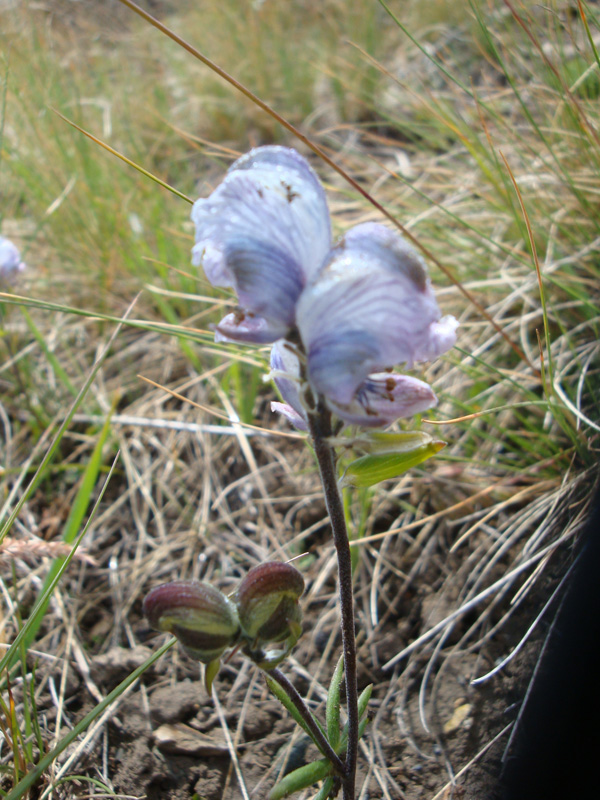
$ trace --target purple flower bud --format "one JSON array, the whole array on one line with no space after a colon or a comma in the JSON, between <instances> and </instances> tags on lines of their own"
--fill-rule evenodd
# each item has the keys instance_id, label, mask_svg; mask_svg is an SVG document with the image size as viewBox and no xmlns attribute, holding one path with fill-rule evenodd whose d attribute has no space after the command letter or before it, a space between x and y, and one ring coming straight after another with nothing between
<instances>
[{"instance_id":1,"label":"purple flower bud","mask_svg":"<svg viewBox=\"0 0 600 800\"><path fill-rule=\"evenodd\" d=\"M304 590L304 581L300 572L292 565L282 562L268 562L251 569L241 583L235 595L241 625L244 636L256 647L269 642L279 642L289 638L297 639L302 615L298 602Z\"/></svg>"},{"instance_id":2,"label":"purple flower bud","mask_svg":"<svg viewBox=\"0 0 600 800\"><path fill-rule=\"evenodd\" d=\"M414 415L437 405L436 395L428 384L414 377L392 373L371 374L358 388L351 403L343 405L329 400L328 404L332 411L347 422L365 427L380 427L389 425L397 419Z\"/></svg>"},{"instance_id":3,"label":"purple flower bud","mask_svg":"<svg viewBox=\"0 0 600 800\"><path fill-rule=\"evenodd\" d=\"M0 235L0 280L10 278L12 274L20 272L25 269L25 265L21 260L18 248L9 240Z\"/></svg>"},{"instance_id":4,"label":"purple flower bud","mask_svg":"<svg viewBox=\"0 0 600 800\"><path fill-rule=\"evenodd\" d=\"M156 630L172 633L193 657L206 664L218 659L225 649L234 645L237 641L240 627L235 605L221 592L207 583L192 581L175 581L157 586L144 598L143 611L151 626Z\"/></svg>"},{"instance_id":5,"label":"purple flower bud","mask_svg":"<svg viewBox=\"0 0 600 800\"><path fill-rule=\"evenodd\" d=\"M273 379L285 402L271 402L271 410L281 413L298 429L304 431L308 431L306 413L300 398L300 370L297 356L292 352L291 345L283 340L273 344L270 362Z\"/></svg>"}]
</instances>

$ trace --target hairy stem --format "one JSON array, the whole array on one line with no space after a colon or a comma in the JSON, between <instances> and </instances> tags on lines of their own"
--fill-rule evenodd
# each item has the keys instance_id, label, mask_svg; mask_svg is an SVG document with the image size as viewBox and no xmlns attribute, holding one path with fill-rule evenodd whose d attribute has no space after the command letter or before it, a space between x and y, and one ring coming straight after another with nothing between
<instances>
[{"instance_id":1,"label":"hairy stem","mask_svg":"<svg viewBox=\"0 0 600 800\"><path fill-rule=\"evenodd\" d=\"M337 553L339 590L344 661L348 726L348 742L342 782L343 800L355 800L355 782L358 748L358 705L356 651L354 624L354 607L352 585L352 572L350 548L342 502L338 487L334 452L328 440L332 435L331 414L327 408L322 397L320 397L316 409L309 413L309 426L318 463Z\"/></svg>"},{"instance_id":2,"label":"hairy stem","mask_svg":"<svg viewBox=\"0 0 600 800\"><path fill-rule=\"evenodd\" d=\"M345 765L333 749L302 698L293 685L283 673L277 668L267 671L268 676L278 683L288 696L300 714L305 723L311 732L314 740L323 754L333 765L340 776L345 775Z\"/></svg>"}]
</instances>

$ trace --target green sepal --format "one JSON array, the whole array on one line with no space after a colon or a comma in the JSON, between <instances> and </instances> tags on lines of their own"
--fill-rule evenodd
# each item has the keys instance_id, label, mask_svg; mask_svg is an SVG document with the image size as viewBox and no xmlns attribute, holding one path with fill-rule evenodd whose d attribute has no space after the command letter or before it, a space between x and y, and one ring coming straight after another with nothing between
<instances>
[{"instance_id":1,"label":"green sepal","mask_svg":"<svg viewBox=\"0 0 600 800\"><path fill-rule=\"evenodd\" d=\"M212 694L212 685L215 678L220 668L220 658L217 658L205 665L204 672L204 683L207 694L210 695Z\"/></svg>"},{"instance_id":2,"label":"green sepal","mask_svg":"<svg viewBox=\"0 0 600 800\"><path fill-rule=\"evenodd\" d=\"M258 651L263 654L257 658L255 653L250 650L245 650L246 654L255 662L258 667L266 671L273 669L279 665L289 654L297 642L303 631L301 624L293 620L288 620L287 624L291 635L286 640L282 649L263 651Z\"/></svg>"},{"instance_id":3,"label":"green sepal","mask_svg":"<svg viewBox=\"0 0 600 800\"><path fill-rule=\"evenodd\" d=\"M332 773L333 767L328 759L322 759L299 768L291 772L275 785L269 794L269 800L281 800L293 793L304 789L326 778Z\"/></svg>"},{"instance_id":4,"label":"green sepal","mask_svg":"<svg viewBox=\"0 0 600 800\"><path fill-rule=\"evenodd\" d=\"M290 714L295 721L311 739L320 750L319 744L314 739L311 731L297 709L288 696L278 683L265 672L265 680L269 689L281 703ZM314 715L311 714L315 723L323 732L324 736L326 735L321 725Z\"/></svg>"},{"instance_id":5,"label":"green sepal","mask_svg":"<svg viewBox=\"0 0 600 800\"><path fill-rule=\"evenodd\" d=\"M332 777L328 777L324 782L321 788L313 800L327 800L332 792L334 785L334 780Z\"/></svg>"},{"instance_id":6,"label":"green sepal","mask_svg":"<svg viewBox=\"0 0 600 800\"><path fill-rule=\"evenodd\" d=\"M425 461L436 454L447 445L444 441L434 439L423 431L407 434L386 434L380 433L378 437L387 436L403 437L397 441L393 450L388 449L363 456L349 464L340 480L340 489L350 486L359 487L368 487L385 480L396 478L411 468ZM377 440L384 448L391 447L391 442L386 440L384 444Z\"/></svg>"},{"instance_id":7,"label":"green sepal","mask_svg":"<svg viewBox=\"0 0 600 800\"><path fill-rule=\"evenodd\" d=\"M376 431L373 431L356 436L352 443L353 448L359 449L368 454L377 454L409 452L415 448L432 440L432 437L424 431L404 431L398 432Z\"/></svg>"},{"instance_id":8,"label":"green sepal","mask_svg":"<svg viewBox=\"0 0 600 800\"><path fill-rule=\"evenodd\" d=\"M328 692L326 706L326 717L327 737L329 742L334 750L337 748L340 738L340 689L344 671L344 660L342 655L337 664L331 680Z\"/></svg>"}]
</instances>

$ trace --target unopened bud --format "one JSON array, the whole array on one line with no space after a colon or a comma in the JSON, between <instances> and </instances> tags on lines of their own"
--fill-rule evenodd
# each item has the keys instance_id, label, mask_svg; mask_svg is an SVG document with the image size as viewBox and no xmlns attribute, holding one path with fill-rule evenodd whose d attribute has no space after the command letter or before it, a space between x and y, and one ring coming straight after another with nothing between
<instances>
[{"instance_id":1,"label":"unopened bud","mask_svg":"<svg viewBox=\"0 0 600 800\"><path fill-rule=\"evenodd\" d=\"M208 584L195 581L176 581L158 586L147 595L143 604L143 611L153 629L165 632L171 632L191 655L203 663L207 664L219 658L225 649L234 645L238 638L240 624L234 603L217 589Z\"/></svg>"},{"instance_id":2,"label":"unopened bud","mask_svg":"<svg viewBox=\"0 0 600 800\"><path fill-rule=\"evenodd\" d=\"M302 616L298 601L304 590L304 581L300 572L289 564L281 562L269 562L251 569L241 583L235 595L240 621L244 636L257 643L278 642L290 638L297 639L301 629L300 624Z\"/></svg>"}]
</instances>

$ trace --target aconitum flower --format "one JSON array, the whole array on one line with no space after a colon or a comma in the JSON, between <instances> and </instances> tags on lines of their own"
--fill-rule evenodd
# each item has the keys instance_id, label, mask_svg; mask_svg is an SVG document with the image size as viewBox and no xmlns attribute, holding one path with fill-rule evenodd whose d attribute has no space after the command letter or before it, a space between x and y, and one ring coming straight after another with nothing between
<instances>
[{"instance_id":1,"label":"aconitum flower","mask_svg":"<svg viewBox=\"0 0 600 800\"><path fill-rule=\"evenodd\" d=\"M324 191L317 176L305 160L294 150L281 147L264 147L253 150L235 162L220 185L209 198L196 201L191 212L196 228L196 243L193 249L193 263L202 266L209 281L216 286L234 287L239 300L240 310L224 318L217 328L217 337L256 343L273 342L283 337L294 327L296 303L307 282L317 274L331 247L330 220Z\"/></svg>"},{"instance_id":2,"label":"aconitum flower","mask_svg":"<svg viewBox=\"0 0 600 800\"><path fill-rule=\"evenodd\" d=\"M437 398L428 384L414 377L388 372L369 374L356 389L349 403L336 403L332 397L327 398L330 409L346 422L364 427L380 427L388 425L402 417L408 417L437 405ZM308 431L306 412L301 396L300 367L298 358L287 342L281 341L272 346L271 363L272 375L284 401L271 403L272 410L281 413L299 430Z\"/></svg>"},{"instance_id":3,"label":"aconitum flower","mask_svg":"<svg viewBox=\"0 0 600 800\"><path fill-rule=\"evenodd\" d=\"M6 279L10 278L12 274L20 272L25 269L25 265L21 260L18 248L9 240L0 235L0 279Z\"/></svg>"},{"instance_id":4,"label":"aconitum flower","mask_svg":"<svg viewBox=\"0 0 600 800\"><path fill-rule=\"evenodd\" d=\"M223 182L208 199L196 201L192 214L196 227L194 263L201 264L213 285L234 287L241 306L217 325L217 339L259 343L275 342L271 358L272 374L285 402L272 405L300 429L307 429L306 388L324 397L331 411L348 423L370 427L387 425L397 419L423 411L438 403L430 386L415 378L391 372L394 365L433 359L454 345L457 320L440 314L423 260L402 236L382 225L368 222L350 229L335 245L331 242L330 219L323 188L309 165L296 151L280 147L264 147L253 150L233 164Z\"/></svg>"}]
</instances>

